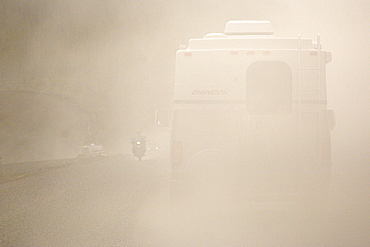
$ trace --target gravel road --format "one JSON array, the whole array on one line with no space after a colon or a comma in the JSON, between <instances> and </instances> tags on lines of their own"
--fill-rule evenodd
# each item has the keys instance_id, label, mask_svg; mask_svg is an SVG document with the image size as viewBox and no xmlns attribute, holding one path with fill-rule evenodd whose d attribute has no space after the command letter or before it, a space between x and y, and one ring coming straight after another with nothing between
<instances>
[{"instance_id":1,"label":"gravel road","mask_svg":"<svg viewBox=\"0 0 370 247\"><path fill-rule=\"evenodd\" d=\"M155 197L164 197L166 192L163 188L165 184L165 163L158 161L144 161L140 163L134 160L123 157L115 157L76 164L58 169L51 170L0 185L1 216L0 223L0 246L141 246L142 239L136 231L138 220L138 213L143 206L148 203Z\"/></svg>"},{"instance_id":2,"label":"gravel road","mask_svg":"<svg viewBox=\"0 0 370 247\"><path fill-rule=\"evenodd\" d=\"M350 203L338 203L340 200L333 200L332 205L325 213L309 213L303 209L291 210L234 210L210 203L201 205L196 201L188 201L184 204L175 207L169 203L168 196L170 175L168 162L161 160L144 160L140 162L129 156L113 156L111 157L78 162L56 169L52 169L36 174L0 184L0 246L159 246L310 246L367 246L370 242L368 237L369 219L366 208L356 207Z\"/></svg>"}]
</instances>

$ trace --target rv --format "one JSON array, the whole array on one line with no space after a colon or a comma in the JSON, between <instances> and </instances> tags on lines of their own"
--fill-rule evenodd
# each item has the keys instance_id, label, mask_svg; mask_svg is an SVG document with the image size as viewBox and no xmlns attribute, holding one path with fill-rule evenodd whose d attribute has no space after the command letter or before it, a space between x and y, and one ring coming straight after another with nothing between
<instances>
[{"instance_id":1,"label":"rv","mask_svg":"<svg viewBox=\"0 0 370 247\"><path fill-rule=\"evenodd\" d=\"M319 34L316 41L299 36L292 38L275 37L270 21L229 21L226 25L224 33L212 33L198 39L190 39L188 45L180 47L176 54L176 67L174 91L174 103L171 122L171 191L173 198L183 195L199 194L204 198L210 195L224 195L228 198L252 198L262 200L269 198L290 198L315 197L326 192L329 185L331 165L330 151L331 147L330 132L335 125L333 111L327 109L326 64L331 61L331 53L323 50Z\"/></svg>"}]
</instances>

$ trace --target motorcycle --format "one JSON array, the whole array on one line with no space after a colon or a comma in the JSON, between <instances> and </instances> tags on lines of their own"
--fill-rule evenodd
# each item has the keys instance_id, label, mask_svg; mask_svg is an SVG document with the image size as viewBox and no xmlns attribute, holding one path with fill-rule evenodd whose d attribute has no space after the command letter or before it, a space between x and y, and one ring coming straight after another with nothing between
<instances>
[{"instance_id":1,"label":"motorcycle","mask_svg":"<svg viewBox=\"0 0 370 247\"><path fill-rule=\"evenodd\" d=\"M140 162L142 158L144 155L145 157L146 149L146 145L145 147L146 142L145 138L142 138L138 139L132 139L132 146L133 144L132 151L133 155L137 157Z\"/></svg>"}]
</instances>

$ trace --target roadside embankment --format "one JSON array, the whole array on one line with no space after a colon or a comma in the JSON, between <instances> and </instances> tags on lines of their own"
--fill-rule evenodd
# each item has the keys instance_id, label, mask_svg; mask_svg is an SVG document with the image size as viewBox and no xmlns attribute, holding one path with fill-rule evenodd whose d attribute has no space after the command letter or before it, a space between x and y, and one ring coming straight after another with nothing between
<instances>
[{"instance_id":1,"label":"roadside embankment","mask_svg":"<svg viewBox=\"0 0 370 247\"><path fill-rule=\"evenodd\" d=\"M89 118L86 112L75 102L61 98L56 95L18 91L0 91L0 149L1 163L5 164L26 162L30 161L60 159L75 157L80 152L79 147L85 144L89 122Z\"/></svg>"}]
</instances>

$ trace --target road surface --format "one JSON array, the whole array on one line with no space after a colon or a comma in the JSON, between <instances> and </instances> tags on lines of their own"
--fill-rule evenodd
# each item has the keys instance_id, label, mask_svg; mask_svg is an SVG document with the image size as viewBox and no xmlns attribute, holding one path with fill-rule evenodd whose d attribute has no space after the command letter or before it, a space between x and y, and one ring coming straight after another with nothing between
<instances>
[{"instance_id":1,"label":"road surface","mask_svg":"<svg viewBox=\"0 0 370 247\"><path fill-rule=\"evenodd\" d=\"M140 162L129 156L112 156L112 157L70 162L64 165L10 181L6 181L0 184L0 246L364 246L367 242L368 221L360 212L344 210L330 210L323 214L308 213L301 210L234 210L216 205L200 205L190 200L185 206L174 206L169 203L168 196L170 175L168 162L161 160L144 160Z\"/></svg>"},{"instance_id":2,"label":"road surface","mask_svg":"<svg viewBox=\"0 0 370 247\"><path fill-rule=\"evenodd\" d=\"M141 236L135 230L139 228L138 215L141 209L151 202L155 197L165 197L165 188L167 180L165 171L166 165L163 161L144 161L140 162L118 156L114 158L100 159L51 170L0 185L1 216L0 225L0 246L7 246L140 246Z\"/></svg>"}]
</instances>

